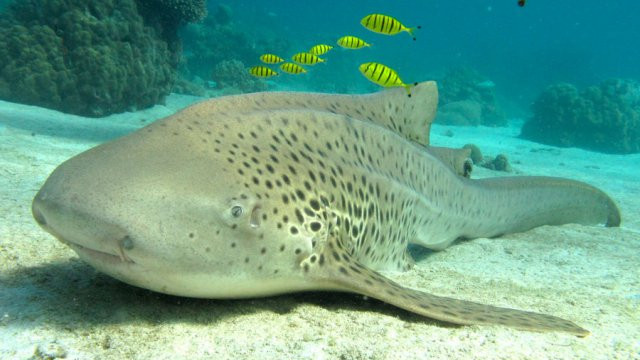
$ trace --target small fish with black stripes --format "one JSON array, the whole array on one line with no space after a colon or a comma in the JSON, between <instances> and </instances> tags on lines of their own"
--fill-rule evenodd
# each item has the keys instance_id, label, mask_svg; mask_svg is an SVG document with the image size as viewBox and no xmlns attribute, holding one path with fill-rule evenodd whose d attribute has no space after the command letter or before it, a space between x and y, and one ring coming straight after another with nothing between
<instances>
[{"instance_id":1,"label":"small fish with black stripes","mask_svg":"<svg viewBox=\"0 0 640 360\"><path fill-rule=\"evenodd\" d=\"M326 60L323 59L318 56L308 52L301 52L293 55L292 58L293 61L299 64L308 65L314 65L318 63L324 63Z\"/></svg>"},{"instance_id":2,"label":"small fish with black stripes","mask_svg":"<svg viewBox=\"0 0 640 360\"><path fill-rule=\"evenodd\" d=\"M348 49L360 49L365 47L369 47L373 46L360 38L355 36L348 35L346 36L341 37L337 40L337 44L343 48Z\"/></svg>"},{"instance_id":3,"label":"small fish with black stripes","mask_svg":"<svg viewBox=\"0 0 640 360\"><path fill-rule=\"evenodd\" d=\"M415 42L416 39L414 31L421 28L421 26L411 27L407 27L399 21L391 16L380 14L371 14L366 16L361 20L361 24L367 29L380 34L389 35L395 35L405 31L411 36Z\"/></svg>"},{"instance_id":4,"label":"small fish with black stripes","mask_svg":"<svg viewBox=\"0 0 640 360\"><path fill-rule=\"evenodd\" d=\"M293 74L295 75L308 72L308 71L301 66L297 64L289 62L286 62L279 65L280 69L284 72L289 74Z\"/></svg>"},{"instance_id":5,"label":"small fish with black stripes","mask_svg":"<svg viewBox=\"0 0 640 360\"><path fill-rule=\"evenodd\" d=\"M275 76L279 75L278 74L278 73L268 67L259 65L260 66L255 66L250 68L249 71L250 74L256 77L263 78L267 78Z\"/></svg>"},{"instance_id":6,"label":"small fish with black stripes","mask_svg":"<svg viewBox=\"0 0 640 360\"><path fill-rule=\"evenodd\" d=\"M374 83L383 87L405 87L409 97L411 97L411 89L412 85L405 84L398 75L396 71L383 64L374 62L367 62L369 63L364 63L359 66L359 70L366 78Z\"/></svg>"},{"instance_id":7,"label":"small fish with black stripes","mask_svg":"<svg viewBox=\"0 0 640 360\"><path fill-rule=\"evenodd\" d=\"M333 49L333 46L325 44L320 44L313 46L308 52L312 54L318 56L324 55L332 49Z\"/></svg>"},{"instance_id":8,"label":"small fish with black stripes","mask_svg":"<svg viewBox=\"0 0 640 360\"><path fill-rule=\"evenodd\" d=\"M269 54L264 54L260 56L260 60L264 63L269 64L277 64L281 63L285 61L282 57L278 56L277 55L268 53Z\"/></svg>"}]
</instances>

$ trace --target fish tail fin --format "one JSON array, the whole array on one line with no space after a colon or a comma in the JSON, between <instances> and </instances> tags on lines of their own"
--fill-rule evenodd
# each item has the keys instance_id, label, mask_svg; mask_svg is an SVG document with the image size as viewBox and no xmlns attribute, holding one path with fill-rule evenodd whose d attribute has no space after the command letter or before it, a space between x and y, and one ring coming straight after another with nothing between
<instances>
[{"instance_id":1,"label":"fish tail fin","mask_svg":"<svg viewBox=\"0 0 640 360\"><path fill-rule=\"evenodd\" d=\"M412 94L411 90L413 86L417 85L417 83L415 84L404 84L403 86L407 92L409 98L410 96L411 98Z\"/></svg>"},{"instance_id":2,"label":"fish tail fin","mask_svg":"<svg viewBox=\"0 0 640 360\"><path fill-rule=\"evenodd\" d=\"M409 28L406 28L406 30L415 42L416 39L415 32L415 31L422 28L421 27L420 25L417 26Z\"/></svg>"}]
</instances>

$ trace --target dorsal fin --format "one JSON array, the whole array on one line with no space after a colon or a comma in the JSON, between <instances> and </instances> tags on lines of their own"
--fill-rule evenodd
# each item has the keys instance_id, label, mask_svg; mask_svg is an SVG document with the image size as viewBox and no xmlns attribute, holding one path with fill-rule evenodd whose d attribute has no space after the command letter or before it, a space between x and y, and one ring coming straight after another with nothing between
<instances>
[{"instance_id":1,"label":"dorsal fin","mask_svg":"<svg viewBox=\"0 0 640 360\"><path fill-rule=\"evenodd\" d=\"M437 84L433 81L426 81L418 84L412 88L412 96L408 97L404 89L395 88L371 94L353 95L298 92L264 92L215 98L201 102L182 111L184 115L205 116L230 112L238 113L270 110L305 109L328 112L345 115L361 121L370 121L400 134L406 138L424 145L429 145L429 134L430 126L435 116L438 99Z\"/></svg>"}]
</instances>

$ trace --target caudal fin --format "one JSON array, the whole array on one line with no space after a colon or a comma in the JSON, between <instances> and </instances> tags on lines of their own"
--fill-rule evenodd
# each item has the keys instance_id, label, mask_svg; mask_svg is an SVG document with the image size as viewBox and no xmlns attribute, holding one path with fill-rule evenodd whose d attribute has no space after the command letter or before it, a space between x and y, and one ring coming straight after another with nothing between
<instances>
[{"instance_id":1,"label":"caudal fin","mask_svg":"<svg viewBox=\"0 0 640 360\"><path fill-rule=\"evenodd\" d=\"M588 225L602 224L609 227L619 226L621 222L621 214L615 202L604 192L588 184L574 180L552 177L521 176L523 177L503 177L475 180L468 180L469 196L465 203L465 213L459 215L459 220L465 223L462 236L471 238L496 236L501 234L526 231L537 226L573 223Z\"/></svg>"},{"instance_id":2,"label":"caudal fin","mask_svg":"<svg viewBox=\"0 0 640 360\"><path fill-rule=\"evenodd\" d=\"M421 27L419 24L418 26L410 28L406 28L406 30L412 38L415 42L416 40L415 31L422 28Z\"/></svg>"}]
</instances>

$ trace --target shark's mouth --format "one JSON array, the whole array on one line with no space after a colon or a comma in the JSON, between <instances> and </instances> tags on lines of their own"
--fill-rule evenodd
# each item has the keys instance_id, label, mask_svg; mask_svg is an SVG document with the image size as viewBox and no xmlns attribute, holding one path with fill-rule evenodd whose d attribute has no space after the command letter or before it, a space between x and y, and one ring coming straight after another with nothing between
<instances>
[{"instance_id":1,"label":"shark's mouth","mask_svg":"<svg viewBox=\"0 0 640 360\"><path fill-rule=\"evenodd\" d=\"M80 211L59 205L54 202L42 200L38 194L34 200L32 211L37 223L61 242L70 247L84 260L90 263L99 263L113 265L136 264L126 253L125 250L131 250L134 246L132 239L123 229L113 224L98 221ZM85 239L91 239L96 240L93 246L86 245ZM60 226L63 222L66 226Z\"/></svg>"},{"instance_id":2,"label":"shark's mouth","mask_svg":"<svg viewBox=\"0 0 640 360\"><path fill-rule=\"evenodd\" d=\"M62 240L61 241L73 249L82 259L87 260L89 259L96 260L103 263L114 264L121 264L125 263L130 264L135 264L135 262L128 257L124 252L121 246L119 246L119 254L115 254L98 250L92 249L82 245L75 243Z\"/></svg>"},{"instance_id":3,"label":"shark's mouth","mask_svg":"<svg viewBox=\"0 0 640 360\"><path fill-rule=\"evenodd\" d=\"M95 249L86 246L70 240L65 237L60 233L50 226L42 224L44 228L61 242L71 248L84 260L90 262L90 260L95 260L109 264L120 264L124 263L135 264L135 262L128 257L125 252L125 248L132 248L130 237L126 236L117 243L117 252L113 253Z\"/></svg>"}]
</instances>

